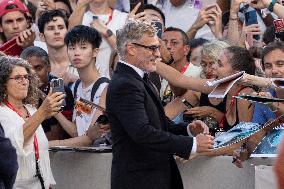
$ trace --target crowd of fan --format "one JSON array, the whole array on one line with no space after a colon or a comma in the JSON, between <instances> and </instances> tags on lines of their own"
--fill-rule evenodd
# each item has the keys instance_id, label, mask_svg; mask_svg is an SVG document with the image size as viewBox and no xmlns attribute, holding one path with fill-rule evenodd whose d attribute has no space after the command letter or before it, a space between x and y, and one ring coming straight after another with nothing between
<instances>
[{"instance_id":1,"label":"crowd of fan","mask_svg":"<svg viewBox=\"0 0 284 189\"><path fill-rule=\"evenodd\" d=\"M177 123L201 120L208 125L211 133L227 131L241 122L254 122L262 125L284 113L284 106L281 102L264 105L234 98L241 94L253 94L262 96L284 98L283 92L272 87L269 78L284 78L284 22L279 21L280 26L275 28L275 19L284 19L284 6L281 0L272 6L270 0L258 0L254 1L244 0L219 0L215 3L203 0L195 0L193 4L191 0L151 0L138 5L130 12L130 2L123 0L118 1L108 0L24 0L0 0L0 49L3 53L0 57L0 131L1 148L0 167L0 188L7 188L29 186L28 188L48 188L55 183L50 166L48 148L55 146L97 146L103 143L111 144L110 130L108 124L101 121L104 111L108 84L122 55L117 53L117 45L116 32L128 22L144 22L155 25L158 31L160 46L140 46L154 52L159 48L160 56L157 72L151 73L150 77L163 104L167 117ZM212 89L202 84L207 79L219 79L245 70L245 77L231 88L224 99L207 98ZM64 92L52 91L51 81L61 82L57 78L64 78ZM257 23L249 24L245 14L255 10ZM184 98L191 107L184 105ZM67 104L62 107L63 100Z\"/></svg>"}]
</instances>

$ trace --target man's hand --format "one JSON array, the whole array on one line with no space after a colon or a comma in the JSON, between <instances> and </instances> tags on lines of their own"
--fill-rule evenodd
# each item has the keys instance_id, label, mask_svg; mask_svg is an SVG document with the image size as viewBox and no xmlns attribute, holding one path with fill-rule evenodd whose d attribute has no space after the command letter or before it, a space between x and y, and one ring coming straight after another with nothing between
<instances>
[{"instance_id":1,"label":"man's hand","mask_svg":"<svg viewBox=\"0 0 284 189\"><path fill-rule=\"evenodd\" d=\"M214 137L210 135L200 134L199 133L196 137L197 147L197 153L208 152L212 149L214 148Z\"/></svg>"},{"instance_id":2,"label":"man's hand","mask_svg":"<svg viewBox=\"0 0 284 189\"><path fill-rule=\"evenodd\" d=\"M96 20L93 20L90 24L91 27L95 28L98 32L104 36L104 35L108 29L103 23L100 23L102 22L98 19L94 19Z\"/></svg>"},{"instance_id":3,"label":"man's hand","mask_svg":"<svg viewBox=\"0 0 284 189\"><path fill-rule=\"evenodd\" d=\"M109 132L110 128L109 124L105 124L105 125L97 123L94 123L96 124L90 126L86 133L86 134L92 141L100 137L104 134L108 132Z\"/></svg>"},{"instance_id":4,"label":"man's hand","mask_svg":"<svg viewBox=\"0 0 284 189\"><path fill-rule=\"evenodd\" d=\"M20 33L18 37L16 39L17 44L23 48L30 47L28 46L33 46L33 41L34 43L35 37L36 37L34 32L29 29L26 30Z\"/></svg>"},{"instance_id":5,"label":"man's hand","mask_svg":"<svg viewBox=\"0 0 284 189\"><path fill-rule=\"evenodd\" d=\"M209 129L207 125L203 122L200 120L196 120L189 124L189 129L192 135L195 136L201 133L205 134L209 134Z\"/></svg>"},{"instance_id":6,"label":"man's hand","mask_svg":"<svg viewBox=\"0 0 284 189\"><path fill-rule=\"evenodd\" d=\"M212 32L217 39L221 39L222 37L222 11L218 5L217 3L216 5L216 9L213 8L209 10L213 11L212 12L209 16L214 20L210 22L209 20L208 25L209 26Z\"/></svg>"},{"instance_id":7,"label":"man's hand","mask_svg":"<svg viewBox=\"0 0 284 189\"><path fill-rule=\"evenodd\" d=\"M137 13L138 10L141 5L141 3L138 3L128 15L128 20L133 21L144 21L142 22L146 21L145 13L143 12Z\"/></svg>"},{"instance_id":8,"label":"man's hand","mask_svg":"<svg viewBox=\"0 0 284 189\"><path fill-rule=\"evenodd\" d=\"M211 6L207 6L203 8L199 11L199 12L198 16L192 27L196 28L198 30L201 28L211 20L213 19L210 17L210 13L211 14L213 13L211 9L213 7Z\"/></svg>"}]
</instances>

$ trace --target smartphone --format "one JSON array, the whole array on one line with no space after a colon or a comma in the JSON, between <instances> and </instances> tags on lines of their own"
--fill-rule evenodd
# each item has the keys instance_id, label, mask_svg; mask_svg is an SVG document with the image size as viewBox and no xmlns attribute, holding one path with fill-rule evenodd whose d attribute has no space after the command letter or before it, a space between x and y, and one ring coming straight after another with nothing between
<instances>
[{"instance_id":1,"label":"smartphone","mask_svg":"<svg viewBox=\"0 0 284 189\"><path fill-rule=\"evenodd\" d=\"M62 78L56 78L55 80L55 78L51 80L50 85L52 88L52 92L60 92L65 93L64 84L64 82ZM63 100L62 105L62 107L66 106L66 102L64 98Z\"/></svg>"},{"instance_id":2,"label":"smartphone","mask_svg":"<svg viewBox=\"0 0 284 189\"><path fill-rule=\"evenodd\" d=\"M94 20L98 19L98 16L95 16L94 14L93 19Z\"/></svg>"},{"instance_id":3,"label":"smartphone","mask_svg":"<svg viewBox=\"0 0 284 189\"><path fill-rule=\"evenodd\" d=\"M244 13L245 18L245 22L246 26L248 26L254 24L258 24L257 15L256 9L255 11L254 9L249 11L248 11ZM254 35L253 38L257 40L261 39L260 38L260 36L258 35Z\"/></svg>"},{"instance_id":4,"label":"smartphone","mask_svg":"<svg viewBox=\"0 0 284 189\"><path fill-rule=\"evenodd\" d=\"M144 0L130 0L130 13L138 3L142 3L141 4L139 8L136 13L139 13L144 11Z\"/></svg>"},{"instance_id":5,"label":"smartphone","mask_svg":"<svg viewBox=\"0 0 284 189\"><path fill-rule=\"evenodd\" d=\"M190 104L185 98L184 100L183 98L182 103L188 107L186 108L190 108L188 109L193 108L192 104Z\"/></svg>"},{"instance_id":6,"label":"smartphone","mask_svg":"<svg viewBox=\"0 0 284 189\"><path fill-rule=\"evenodd\" d=\"M157 31L157 35L161 40L163 32L162 23L159 21L153 21L152 24L156 29Z\"/></svg>"}]
</instances>

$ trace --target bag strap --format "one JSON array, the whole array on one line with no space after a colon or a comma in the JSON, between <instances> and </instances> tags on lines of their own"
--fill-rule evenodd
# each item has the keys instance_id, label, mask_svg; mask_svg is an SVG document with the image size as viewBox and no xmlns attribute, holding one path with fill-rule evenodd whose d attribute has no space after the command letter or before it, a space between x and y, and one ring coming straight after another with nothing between
<instances>
[{"instance_id":1,"label":"bag strap","mask_svg":"<svg viewBox=\"0 0 284 189\"><path fill-rule=\"evenodd\" d=\"M110 80L109 79L105 77L103 77L99 78L94 84L91 92L91 101L92 103L96 92L101 84L104 83L109 83Z\"/></svg>"},{"instance_id":2,"label":"bag strap","mask_svg":"<svg viewBox=\"0 0 284 189\"><path fill-rule=\"evenodd\" d=\"M78 80L76 80L74 87L74 93L73 94L75 100L77 97L77 90L79 85L81 81L79 78Z\"/></svg>"}]
</instances>

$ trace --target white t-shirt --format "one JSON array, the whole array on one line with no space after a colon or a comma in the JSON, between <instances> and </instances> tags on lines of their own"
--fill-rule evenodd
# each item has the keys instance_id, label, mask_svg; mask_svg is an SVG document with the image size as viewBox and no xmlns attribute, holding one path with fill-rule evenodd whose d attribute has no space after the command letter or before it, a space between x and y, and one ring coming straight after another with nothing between
<instances>
[{"instance_id":1,"label":"white t-shirt","mask_svg":"<svg viewBox=\"0 0 284 189\"><path fill-rule=\"evenodd\" d=\"M164 0L164 3L161 8L162 11L165 15L166 23L166 27L174 27L179 28L186 32L189 30L197 18L199 13L199 9L195 8L191 8L189 5L188 0L182 5L178 7L173 6L169 0ZM214 39L215 38L210 29L206 24L205 26L200 29L197 33L195 37L196 38ZM213 1L211 0L212 5L215 1L216 0ZM207 3L203 2L203 6Z\"/></svg>"},{"instance_id":2,"label":"white t-shirt","mask_svg":"<svg viewBox=\"0 0 284 189\"><path fill-rule=\"evenodd\" d=\"M91 123L96 112L96 108L94 108L90 114L89 114L82 112L78 112L75 107L74 109L72 119L72 121L76 123L77 130L78 136L81 136L85 134L89 127ZM82 88L82 83L81 81L79 85L78 85L76 97L75 101L81 98L85 99L86 100L91 101L91 93L94 83L89 86L85 88ZM95 93L93 100L93 103L98 104L103 91L108 84L109 83L102 83L100 85ZM71 88L73 95L74 93L74 88L75 84L73 84Z\"/></svg>"},{"instance_id":3,"label":"white t-shirt","mask_svg":"<svg viewBox=\"0 0 284 189\"><path fill-rule=\"evenodd\" d=\"M97 56L96 61L96 66L100 74L105 76L109 78L109 62L111 51L111 47L103 37L100 47L100 50ZM115 35L116 31L116 30L121 29L125 24L128 14L123 12L117 11L119 10L114 9L113 14L111 21L107 24L107 28L111 30ZM109 20L110 14L106 15L97 15L93 14L90 10L84 14L82 24L88 26L90 26L90 24L93 20L93 16L98 16L98 19L103 23L107 23Z\"/></svg>"}]
</instances>

